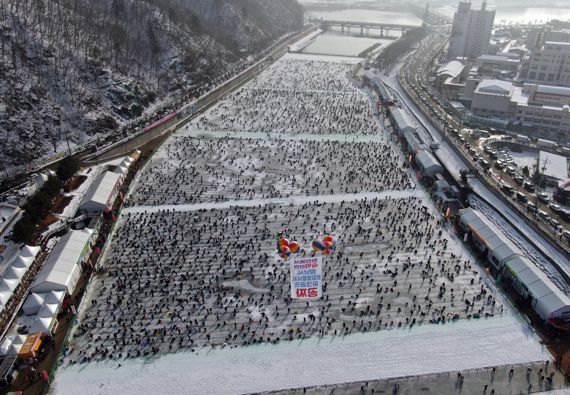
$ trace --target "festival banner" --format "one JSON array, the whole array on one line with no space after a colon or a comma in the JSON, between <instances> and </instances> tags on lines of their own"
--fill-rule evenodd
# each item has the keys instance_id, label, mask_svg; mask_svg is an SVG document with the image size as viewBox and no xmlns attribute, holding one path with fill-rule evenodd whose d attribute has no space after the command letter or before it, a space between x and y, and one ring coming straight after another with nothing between
<instances>
[{"instance_id":1,"label":"festival banner","mask_svg":"<svg viewBox=\"0 0 570 395\"><path fill-rule=\"evenodd\" d=\"M291 297L294 299L300 299L304 300L317 299L322 296L322 257L318 257L296 258L292 260L290 265L291 273Z\"/></svg>"}]
</instances>

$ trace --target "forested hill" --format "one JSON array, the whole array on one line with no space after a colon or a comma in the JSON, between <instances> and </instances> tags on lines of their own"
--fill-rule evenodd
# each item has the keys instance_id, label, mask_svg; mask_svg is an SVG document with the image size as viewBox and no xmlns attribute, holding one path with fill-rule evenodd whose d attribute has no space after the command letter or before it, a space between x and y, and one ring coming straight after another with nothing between
<instances>
[{"instance_id":1,"label":"forested hill","mask_svg":"<svg viewBox=\"0 0 570 395\"><path fill-rule=\"evenodd\" d=\"M72 143L78 143L96 135L108 132L166 101L183 94L199 83L227 71L240 59L255 52L277 38L302 26L303 10L296 0L0 0L0 142L0 168L23 163L54 151L54 147L63 147L66 133Z\"/></svg>"}]
</instances>

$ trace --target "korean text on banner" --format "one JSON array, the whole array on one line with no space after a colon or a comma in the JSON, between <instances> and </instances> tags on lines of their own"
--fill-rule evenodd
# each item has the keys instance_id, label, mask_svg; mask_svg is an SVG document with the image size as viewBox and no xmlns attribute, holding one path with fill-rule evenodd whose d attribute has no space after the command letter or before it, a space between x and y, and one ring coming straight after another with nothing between
<instances>
[{"instance_id":1,"label":"korean text on banner","mask_svg":"<svg viewBox=\"0 0 570 395\"><path fill-rule=\"evenodd\" d=\"M294 299L319 299L322 295L322 257L311 257L307 258L296 258L291 261L291 297Z\"/></svg>"}]
</instances>

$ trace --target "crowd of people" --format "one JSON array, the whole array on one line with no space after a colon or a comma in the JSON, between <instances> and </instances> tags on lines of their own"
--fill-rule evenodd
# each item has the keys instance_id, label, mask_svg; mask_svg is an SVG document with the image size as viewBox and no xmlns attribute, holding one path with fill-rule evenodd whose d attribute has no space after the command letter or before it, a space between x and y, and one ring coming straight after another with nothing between
<instances>
[{"instance_id":1,"label":"crowd of people","mask_svg":"<svg viewBox=\"0 0 570 395\"><path fill-rule=\"evenodd\" d=\"M236 207L220 210L142 212L124 214L104 267L106 274L97 279L88 311L82 318L76 334L76 347L70 357L72 363L96 360L139 357L180 350L198 350L204 346L222 347L241 346L264 342L274 343L315 336L344 336L352 333L408 327L431 323L436 324L467 317L475 318L502 313L502 308L483 281L477 267L462 255L460 242L452 240L444 224L419 197L404 198L366 199L336 203L308 203L297 206L260 205L255 207ZM282 232L303 245L300 256L312 255L311 241L327 232L337 238L337 249L332 255L324 258L323 284L324 298L307 302L290 299L289 262L279 258L275 250L277 235Z\"/></svg>"},{"instance_id":2,"label":"crowd of people","mask_svg":"<svg viewBox=\"0 0 570 395\"><path fill-rule=\"evenodd\" d=\"M230 138L212 139L181 136L172 139L151 159L152 163L142 172L136 189L127 200L126 205L161 205L275 198L361 192L378 192L388 190L405 190L413 187L413 183L404 167L404 160L388 143L364 142L359 143L332 141L290 141L279 139L248 139Z\"/></svg>"},{"instance_id":3,"label":"crowd of people","mask_svg":"<svg viewBox=\"0 0 570 395\"><path fill-rule=\"evenodd\" d=\"M245 87L232 93L217 105L192 122L189 127L205 131L249 132L328 135L333 134L349 134L370 135L382 133L382 128L377 118L373 117L373 103L354 86L347 76L351 69L351 64L311 60L300 60L293 58L286 58L274 64L266 71Z\"/></svg>"},{"instance_id":4,"label":"crowd of people","mask_svg":"<svg viewBox=\"0 0 570 395\"><path fill-rule=\"evenodd\" d=\"M428 201L414 193L413 175L406 167L406 159L385 136L381 119L372 115L373 103L351 83L347 75L352 65L290 56L275 63L269 70L191 123L189 128L204 135L186 132L175 135L158 151L141 175L126 203L135 208L123 211L99 275L91 286L87 309L80 318L68 358L69 363L142 357L181 350L199 351L203 347L237 347L266 342L274 343L318 336L344 336L355 333L444 323L462 318L476 318L503 313L503 307L488 289L480 273ZM310 247L313 240L331 233L336 239L336 250L329 256L323 256L323 298L306 302L290 298L290 263L278 255L275 244L280 233L301 244L300 257L315 254ZM316 196L301 202L280 205L266 199L293 196ZM230 201L229 208L204 209L191 204ZM314 135L365 136L367 141L335 138ZM349 194L386 191L385 198L361 195L343 196ZM232 137L215 136L207 130L232 131ZM290 134L313 134L312 138L293 139ZM244 205L238 201L258 199L258 203ZM326 195L338 197L330 200L317 198Z\"/></svg>"}]
</instances>

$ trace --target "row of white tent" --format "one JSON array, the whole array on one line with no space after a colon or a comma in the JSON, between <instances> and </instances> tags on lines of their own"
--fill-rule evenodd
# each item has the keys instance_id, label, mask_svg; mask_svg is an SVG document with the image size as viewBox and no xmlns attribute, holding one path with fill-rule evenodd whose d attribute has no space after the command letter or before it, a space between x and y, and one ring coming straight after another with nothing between
<instances>
[{"instance_id":1,"label":"row of white tent","mask_svg":"<svg viewBox=\"0 0 570 395\"><path fill-rule=\"evenodd\" d=\"M516 291L525 299L530 299L532 308L544 321L555 320L570 321L570 298L546 276L544 272L535 265L513 244L497 229L480 214L471 208L459 210L460 219L459 224L462 229L467 232L478 249L483 253L494 268L511 280Z\"/></svg>"},{"instance_id":2,"label":"row of white tent","mask_svg":"<svg viewBox=\"0 0 570 395\"><path fill-rule=\"evenodd\" d=\"M46 334L50 334L56 325L58 315L61 310L66 293L62 291L58 292L53 291L43 294L30 293L22 307L24 314L18 318L15 326L16 330L6 336L0 346L0 355L15 355L19 354L29 335L39 333ZM27 334L21 334L17 332L17 328L25 328Z\"/></svg>"},{"instance_id":3,"label":"row of white tent","mask_svg":"<svg viewBox=\"0 0 570 395\"><path fill-rule=\"evenodd\" d=\"M126 156L117 167L114 172L121 175L121 176L125 176L127 174L128 170L132 164L135 160L133 156ZM139 154L141 152L137 151L138 155Z\"/></svg>"},{"instance_id":4,"label":"row of white tent","mask_svg":"<svg viewBox=\"0 0 570 395\"><path fill-rule=\"evenodd\" d=\"M4 308L22 281L28 270L41 250L41 247L34 247L25 245L22 249L7 262L5 269L1 276L0 283L0 306Z\"/></svg>"},{"instance_id":5,"label":"row of white tent","mask_svg":"<svg viewBox=\"0 0 570 395\"><path fill-rule=\"evenodd\" d=\"M82 264L91 251L91 241L92 231L88 229L77 231L70 231L59 240L44 263L34 282L31 287L31 293L46 293L52 291L62 291L72 295L82 272Z\"/></svg>"}]
</instances>

